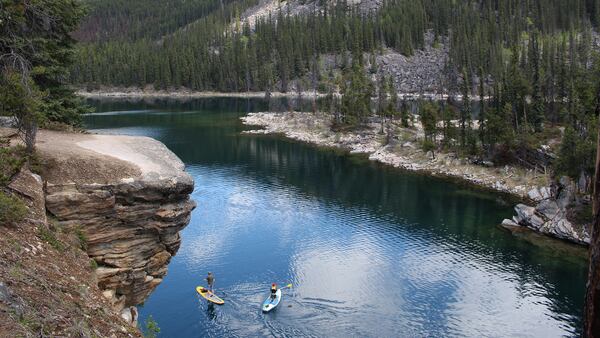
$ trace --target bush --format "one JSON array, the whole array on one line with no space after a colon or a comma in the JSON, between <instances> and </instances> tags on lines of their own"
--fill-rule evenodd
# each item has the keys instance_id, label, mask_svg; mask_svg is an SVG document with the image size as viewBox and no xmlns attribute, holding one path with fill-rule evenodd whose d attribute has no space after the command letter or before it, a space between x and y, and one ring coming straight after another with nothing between
<instances>
[{"instance_id":1,"label":"bush","mask_svg":"<svg viewBox=\"0 0 600 338\"><path fill-rule=\"evenodd\" d=\"M26 215L27 215L28 209L24 203L18 198L8 195L1 191L0 192L0 224L3 225L14 224L18 223L23 220Z\"/></svg>"},{"instance_id":2,"label":"bush","mask_svg":"<svg viewBox=\"0 0 600 338\"><path fill-rule=\"evenodd\" d=\"M26 161L25 151L23 147L0 147L0 188L5 186L9 183L11 178L17 173Z\"/></svg>"},{"instance_id":3,"label":"bush","mask_svg":"<svg viewBox=\"0 0 600 338\"><path fill-rule=\"evenodd\" d=\"M75 230L75 233L79 241L80 247L83 251L87 251L88 246L87 243L88 241L86 236L82 229L79 227L78 226Z\"/></svg>"},{"instance_id":4,"label":"bush","mask_svg":"<svg viewBox=\"0 0 600 338\"><path fill-rule=\"evenodd\" d=\"M423 150L426 154L430 152L432 153L432 158L435 158L435 153L436 147L435 143L430 140L426 139L428 140L424 140L422 144L422 148Z\"/></svg>"},{"instance_id":5,"label":"bush","mask_svg":"<svg viewBox=\"0 0 600 338\"><path fill-rule=\"evenodd\" d=\"M90 267L92 270L96 270L98 268L98 264L94 259L90 259Z\"/></svg>"},{"instance_id":6,"label":"bush","mask_svg":"<svg viewBox=\"0 0 600 338\"><path fill-rule=\"evenodd\" d=\"M38 228L39 237L44 241L51 245L53 248L61 252L65 250L65 246L62 242L58 240L53 232L45 226L41 225Z\"/></svg>"},{"instance_id":7,"label":"bush","mask_svg":"<svg viewBox=\"0 0 600 338\"><path fill-rule=\"evenodd\" d=\"M590 121L588 125L588 132L583 134L577 131L569 125L565 130L555 165L556 171L560 174L566 175L576 180L582 172L592 176L594 172L596 149L596 136L595 121Z\"/></svg>"},{"instance_id":8,"label":"bush","mask_svg":"<svg viewBox=\"0 0 600 338\"><path fill-rule=\"evenodd\" d=\"M147 338L156 338L160 332L160 329L157 322L155 321L151 315L149 315L145 322L145 327L143 335Z\"/></svg>"}]
</instances>

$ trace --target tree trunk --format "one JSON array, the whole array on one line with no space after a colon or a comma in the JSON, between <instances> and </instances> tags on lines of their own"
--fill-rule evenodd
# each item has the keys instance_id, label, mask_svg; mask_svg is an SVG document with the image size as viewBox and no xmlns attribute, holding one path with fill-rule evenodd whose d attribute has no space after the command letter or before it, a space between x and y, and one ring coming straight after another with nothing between
<instances>
[{"instance_id":1,"label":"tree trunk","mask_svg":"<svg viewBox=\"0 0 600 338\"><path fill-rule=\"evenodd\" d=\"M590 244L589 265L587 287L585 299L584 316L584 335L590 338L596 338L600 337L600 129L599 129L597 153L596 156L596 167L594 180L593 203L594 220L593 225ZM596 115L600 114L600 88L597 95Z\"/></svg>"},{"instance_id":2,"label":"tree trunk","mask_svg":"<svg viewBox=\"0 0 600 338\"><path fill-rule=\"evenodd\" d=\"M29 115L25 113L26 114L19 114L23 116L17 116L18 126L18 131L20 136L26 147L27 154L33 154L35 146L38 127L37 122L34 117Z\"/></svg>"}]
</instances>

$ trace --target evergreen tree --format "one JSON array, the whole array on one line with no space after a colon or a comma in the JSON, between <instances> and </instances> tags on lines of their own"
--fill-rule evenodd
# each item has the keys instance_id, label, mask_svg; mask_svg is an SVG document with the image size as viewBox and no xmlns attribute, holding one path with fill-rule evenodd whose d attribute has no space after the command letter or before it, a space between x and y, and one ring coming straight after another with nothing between
<instances>
[{"instance_id":1,"label":"evergreen tree","mask_svg":"<svg viewBox=\"0 0 600 338\"><path fill-rule=\"evenodd\" d=\"M487 120L486 111L487 107L485 91L485 77L482 69L480 66L479 71L479 97L480 95L479 102L480 106L479 119L479 138L482 145L486 144L485 143L486 131L486 118Z\"/></svg>"},{"instance_id":2,"label":"evergreen tree","mask_svg":"<svg viewBox=\"0 0 600 338\"><path fill-rule=\"evenodd\" d=\"M38 123L46 121L55 121L74 124L79 123L79 113L86 111L70 89L66 85L64 80L67 76L74 42L70 34L76 27L83 14L80 2L65 0L37 0L35 1L3 1L0 5L0 71L2 75L0 82L5 94L1 108L4 112L16 115L24 132L28 150L32 152Z\"/></svg>"},{"instance_id":3,"label":"evergreen tree","mask_svg":"<svg viewBox=\"0 0 600 338\"><path fill-rule=\"evenodd\" d=\"M466 146L467 128L470 124L471 116L470 88L470 82L469 76L466 70L467 69L463 69L462 96L462 108L460 112L460 128L461 132L460 139L460 143L463 148Z\"/></svg>"},{"instance_id":4,"label":"evergreen tree","mask_svg":"<svg viewBox=\"0 0 600 338\"><path fill-rule=\"evenodd\" d=\"M354 59L352 69L347 72L343 94L341 105L341 112L344 124L355 125L364 121L371 113L370 107L371 97L371 85L366 77L358 59Z\"/></svg>"},{"instance_id":5,"label":"evergreen tree","mask_svg":"<svg viewBox=\"0 0 600 338\"><path fill-rule=\"evenodd\" d=\"M426 102L428 103L423 104L421 111L420 118L424 133L425 136L423 144L423 150L426 152L432 152L432 157L435 158L436 139L437 133L437 127L438 113L436 105L430 102Z\"/></svg>"}]
</instances>

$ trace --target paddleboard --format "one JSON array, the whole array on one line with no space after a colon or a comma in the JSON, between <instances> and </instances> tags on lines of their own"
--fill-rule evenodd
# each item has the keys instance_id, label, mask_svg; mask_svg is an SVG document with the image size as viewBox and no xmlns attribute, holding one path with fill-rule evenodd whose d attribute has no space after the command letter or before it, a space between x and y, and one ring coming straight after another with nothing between
<instances>
[{"instance_id":1,"label":"paddleboard","mask_svg":"<svg viewBox=\"0 0 600 338\"><path fill-rule=\"evenodd\" d=\"M269 312L277 307L281 301L282 293L281 289L276 290L276 297L272 298L270 294L268 298L263 302L262 309L263 312Z\"/></svg>"},{"instance_id":2,"label":"paddleboard","mask_svg":"<svg viewBox=\"0 0 600 338\"><path fill-rule=\"evenodd\" d=\"M223 300L217 296L211 291L201 286L196 286L196 291L204 298L208 301L215 304L220 305L224 304L224 300Z\"/></svg>"}]
</instances>

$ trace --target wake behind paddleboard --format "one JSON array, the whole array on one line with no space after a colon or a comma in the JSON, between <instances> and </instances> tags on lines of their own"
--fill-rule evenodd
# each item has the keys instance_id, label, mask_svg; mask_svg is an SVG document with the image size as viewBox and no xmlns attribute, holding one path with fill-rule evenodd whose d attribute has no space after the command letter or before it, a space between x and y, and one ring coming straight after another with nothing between
<instances>
[{"instance_id":1,"label":"wake behind paddleboard","mask_svg":"<svg viewBox=\"0 0 600 338\"><path fill-rule=\"evenodd\" d=\"M219 305L223 305L224 304L224 300L223 300L217 296L211 291L201 286L196 286L196 291L204 298L208 301L215 304Z\"/></svg>"},{"instance_id":2,"label":"wake behind paddleboard","mask_svg":"<svg viewBox=\"0 0 600 338\"><path fill-rule=\"evenodd\" d=\"M271 295L263 302L262 307L262 311L266 313L271 311L276 308L279 304L281 300L282 296L282 292L281 289L277 289L275 298L272 298Z\"/></svg>"}]
</instances>

